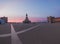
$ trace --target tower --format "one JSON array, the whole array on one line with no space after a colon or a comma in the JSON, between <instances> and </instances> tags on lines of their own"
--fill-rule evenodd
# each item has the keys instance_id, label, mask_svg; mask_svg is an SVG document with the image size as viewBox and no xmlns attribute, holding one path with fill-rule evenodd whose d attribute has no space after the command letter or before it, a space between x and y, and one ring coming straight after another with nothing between
<instances>
[{"instance_id":1,"label":"tower","mask_svg":"<svg viewBox=\"0 0 60 44\"><path fill-rule=\"evenodd\" d=\"M25 23L31 23L31 22L28 17L28 14L26 12L26 17L24 21L22 22Z\"/></svg>"}]
</instances>

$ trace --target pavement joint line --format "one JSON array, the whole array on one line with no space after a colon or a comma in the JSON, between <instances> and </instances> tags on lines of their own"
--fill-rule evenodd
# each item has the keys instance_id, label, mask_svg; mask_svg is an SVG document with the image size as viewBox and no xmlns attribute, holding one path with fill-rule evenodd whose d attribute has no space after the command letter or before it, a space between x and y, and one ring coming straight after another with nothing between
<instances>
[{"instance_id":1,"label":"pavement joint line","mask_svg":"<svg viewBox=\"0 0 60 44\"><path fill-rule=\"evenodd\" d=\"M16 33L14 28L12 24L11 25L11 35L12 33L11 38L11 44L22 44L21 40L20 39Z\"/></svg>"},{"instance_id":2,"label":"pavement joint line","mask_svg":"<svg viewBox=\"0 0 60 44\"><path fill-rule=\"evenodd\" d=\"M27 29L17 32L17 34L20 34L28 31L38 27L39 26L41 25L37 25L32 27L31 27Z\"/></svg>"},{"instance_id":3,"label":"pavement joint line","mask_svg":"<svg viewBox=\"0 0 60 44\"><path fill-rule=\"evenodd\" d=\"M0 35L0 37L4 37L11 36L11 34L4 34Z\"/></svg>"},{"instance_id":4,"label":"pavement joint line","mask_svg":"<svg viewBox=\"0 0 60 44\"><path fill-rule=\"evenodd\" d=\"M26 32L35 28L41 25L38 25L40 24L37 25L24 30L16 32L16 34L20 34ZM0 37L4 37L11 36L11 33L7 34L4 34L0 35Z\"/></svg>"}]
</instances>

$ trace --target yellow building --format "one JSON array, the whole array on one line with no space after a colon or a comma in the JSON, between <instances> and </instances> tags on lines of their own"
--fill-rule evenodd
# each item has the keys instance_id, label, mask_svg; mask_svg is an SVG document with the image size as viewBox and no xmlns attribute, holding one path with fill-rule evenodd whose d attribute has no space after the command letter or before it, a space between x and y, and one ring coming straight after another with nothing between
<instances>
[{"instance_id":1,"label":"yellow building","mask_svg":"<svg viewBox=\"0 0 60 44\"><path fill-rule=\"evenodd\" d=\"M55 17L57 18L50 16L48 17L47 18L48 22L51 23L55 23L60 22L60 17Z\"/></svg>"}]
</instances>

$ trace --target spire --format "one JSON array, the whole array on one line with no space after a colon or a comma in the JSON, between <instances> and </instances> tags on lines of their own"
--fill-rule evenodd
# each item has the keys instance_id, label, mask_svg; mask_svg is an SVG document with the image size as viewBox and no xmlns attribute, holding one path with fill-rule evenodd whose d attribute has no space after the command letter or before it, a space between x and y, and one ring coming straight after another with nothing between
<instances>
[{"instance_id":1,"label":"spire","mask_svg":"<svg viewBox=\"0 0 60 44\"><path fill-rule=\"evenodd\" d=\"M28 14L26 12L26 17L28 17Z\"/></svg>"}]
</instances>

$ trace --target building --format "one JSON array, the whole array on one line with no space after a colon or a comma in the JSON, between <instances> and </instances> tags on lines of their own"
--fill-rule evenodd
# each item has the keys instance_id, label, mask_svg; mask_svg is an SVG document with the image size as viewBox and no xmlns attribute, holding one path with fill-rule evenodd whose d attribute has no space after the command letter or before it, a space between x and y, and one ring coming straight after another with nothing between
<instances>
[{"instance_id":1,"label":"building","mask_svg":"<svg viewBox=\"0 0 60 44\"><path fill-rule=\"evenodd\" d=\"M26 14L26 17L24 21L22 22L25 23L31 23L31 22L28 17L28 14Z\"/></svg>"},{"instance_id":2,"label":"building","mask_svg":"<svg viewBox=\"0 0 60 44\"><path fill-rule=\"evenodd\" d=\"M47 19L49 23L53 23L54 21L54 17L50 16L48 17L47 18Z\"/></svg>"},{"instance_id":3,"label":"building","mask_svg":"<svg viewBox=\"0 0 60 44\"><path fill-rule=\"evenodd\" d=\"M57 18L50 16L48 17L47 18L48 22L51 23L55 23L60 22L60 17L55 17Z\"/></svg>"},{"instance_id":4,"label":"building","mask_svg":"<svg viewBox=\"0 0 60 44\"><path fill-rule=\"evenodd\" d=\"M7 23L8 22L8 18L4 16L5 17L0 17L0 24Z\"/></svg>"}]
</instances>

